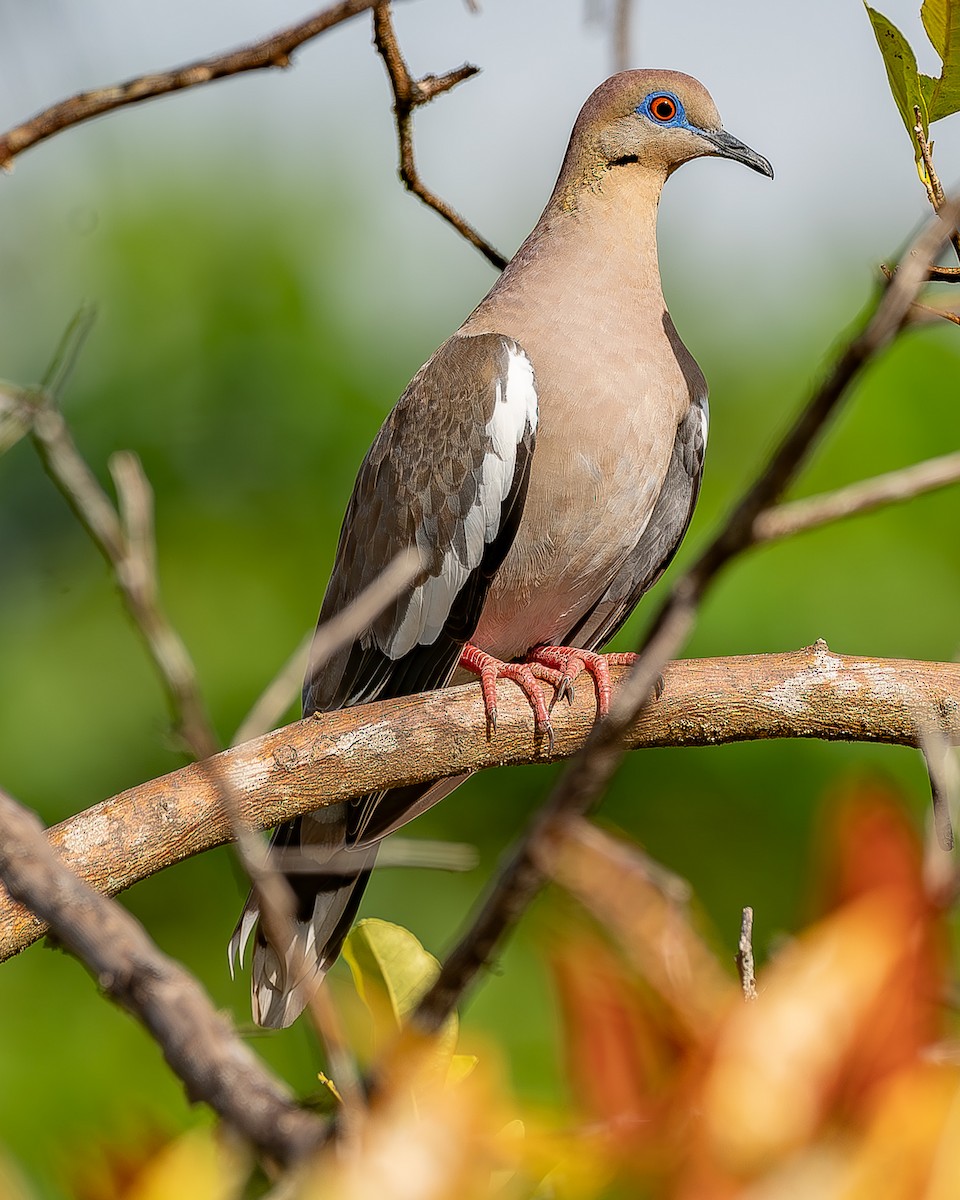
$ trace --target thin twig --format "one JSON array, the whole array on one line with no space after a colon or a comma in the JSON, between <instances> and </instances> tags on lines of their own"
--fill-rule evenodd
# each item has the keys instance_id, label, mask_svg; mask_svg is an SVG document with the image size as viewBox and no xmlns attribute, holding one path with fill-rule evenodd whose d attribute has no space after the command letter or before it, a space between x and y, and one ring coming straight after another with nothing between
<instances>
[{"instance_id":1,"label":"thin twig","mask_svg":"<svg viewBox=\"0 0 960 1200\"><path fill-rule=\"evenodd\" d=\"M399 46L393 25L390 2L379 1L373 11L374 42L386 68L394 98L394 110L399 152L399 175L406 188L439 214L490 261L495 268L502 269L508 261L448 204L425 185L417 170L413 145L412 116L416 108L428 103L437 96L478 73L479 68L468 63L441 76L429 75L417 80L411 76Z\"/></svg>"},{"instance_id":2,"label":"thin twig","mask_svg":"<svg viewBox=\"0 0 960 1200\"><path fill-rule=\"evenodd\" d=\"M924 131L923 122L919 106L914 106L915 124L913 132L924 166L925 174L922 178L930 202L935 211L939 212L946 201L945 193L934 166L932 153L933 143L928 140ZM959 258L960 256L960 235L955 228L951 233L950 240Z\"/></svg>"},{"instance_id":3,"label":"thin twig","mask_svg":"<svg viewBox=\"0 0 960 1200\"><path fill-rule=\"evenodd\" d=\"M944 193L933 164L931 147L924 133L922 118L919 106L914 106L915 124L913 131L924 167L924 174L920 177L927 192L928 199L934 210L938 210L944 199Z\"/></svg>"},{"instance_id":4,"label":"thin twig","mask_svg":"<svg viewBox=\"0 0 960 1200\"><path fill-rule=\"evenodd\" d=\"M230 746L235 746L261 735L274 727L298 697L308 662L313 635L312 631L304 637L273 679L263 691L242 721L230 741Z\"/></svg>"},{"instance_id":5,"label":"thin twig","mask_svg":"<svg viewBox=\"0 0 960 1200\"><path fill-rule=\"evenodd\" d=\"M413 868L454 872L467 872L476 868L479 858L476 848L469 844L392 835L382 842L377 859L377 871L393 868ZM355 874L355 867L341 859L330 863L326 851L306 845L296 849L275 849L270 858L284 874L316 873L320 862L331 873Z\"/></svg>"},{"instance_id":6,"label":"thin twig","mask_svg":"<svg viewBox=\"0 0 960 1200\"><path fill-rule=\"evenodd\" d=\"M829 493L775 506L760 513L754 521L752 539L757 544L789 537L855 515L867 513L888 505L905 501L950 485L960 481L960 452L955 452L853 484Z\"/></svg>"},{"instance_id":7,"label":"thin twig","mask_svg":"<svg viewBox=\"0 0 960 1200\"><path fill-rule=\"evenodd\" d=\"M754 913L752 907L747 906L742 909L742 919L737 954L735 959L740 979L744 999L748 1001L754 1001L759 997L756 983L754 957L752 940Z\"/></svg>"},{"instance_id":8,"label":"thin twig","mask_svg":"<svg viewBox=\"0 0 960 1200\"><path fill-rule=\"evenodd\" d=\"M411 548L399 553L378 577L338 614L302 640L294 653L267 687L238 728L230 744L237 745L256 737L274 727L298 694L309 663L314 671L371 625L380 615L413 581L421 568L420 555L415 549Z\"/></svg>"},{"instance_id":9,"label":"thin twig","mask_svg":"<svg viewBox=\"0 0 960 1200\"><path fill-rule=\"evenodd\" d=\"M923 876L925 891L932 903L945 910L952 907L960 891L960 864L954 851L954 822L960 814L960 767L954 747L935 725L931 724L922 730L920 735L921 749L930 782L932 809L924 853Z\"/></svg>"},{"instance_id":10,"label":"thin twig","mask_svg":"<svg viewBox=\"0 0 960 1200\"><path fill-rule=\"evenodd\" d=\"M152 495L138 459L132 454L115 455L111 465L118 491L120 508L119 514L77 448L65 420L45 392L23 392L23 412L38 454L48 473L115 574L123 601L151 656L165 690L178 735L194 757L202 759L217 751L219 745L201 696L196 670L185 644L171 624L158 599L152 519Z\"/></svg>"},{"instance_id":11,"label":"thin twig","mask_svg":"<svg viewBox=\"0 0 960 1200\"><path fill-rule=\"evenodd\" d=\"M297 48L331 28L374 7L379 0L341 0L304 21L242 48L166 71L137 77L123 83L77 94L43 111L0 136L0 168L9 170L18 154L66 129L116 109L248 71L290 67L290 56Z\"/></svg>"},{"instance_id":12,"label":"thin twig","mask_svg":"<svg viewBox=\"0 0 960 1200\"><path fill-rule=\"evenodd\" d=\"M158 1042L170 1067L185 1084L190 1100L206 1102L230 1125L263 1152L289 1166L325 1142L329 1128L315 1116L299 1108L287 1090L243 1044L227 1019L216 1011L198 982L152 943L139 923L129 913L79 880L55 855L37 818L0 791L0 876L11 895L38 915L54 931L59 941L83 962L101 988L137 1018Z\"/></svg>"},{"instance_id":13,"label":"thin twig","mask_svg":"<svg viewBox=\"0 0 960 1200\"><path fill-rule=\"evenodd\" d=\"M566 771L515 847L470 927L442 966L440 973L413 1015L412 1023L428 1033L439 1028L543 885L543 877L534 864L533 847L555 821L589 811L611 779L623 753L621 737L653 694L664 665L680 648L694 625L701 600L712 582L731 560L752 544L756 516L776 502L805 461L837 405L863 370L899 333L934 260L956 226L960 202L951 200L924 228L910 246L899 269L886 286L862 332L853 337L751 487L746 492L705 552L675 585L654 622L637 661L614 698L609 716L597 725L586 746Z\"/></svg>"},{"instance_id":14,"label":"thin twig","mask_svg":"<svg viewBox=\"0 0 960 1200\"><path fill-rule=\"evenodd\" d=\"M312 966L294 934L297 901L283 870L284 864L266 850L249 825L244 822L233 786L221 772L214 772L223 803L229 814L239 855L255 890L260 922L272 947L292 947L296 958L285 963L288 974L292 979L312 978ZM412 583L421 568L420 553L412 547L402 551L356 599L332 619L318 627L306 652L314 671L319 669L335 654L371 625L389 604ZM306 1005L316 1030L326 1048L330 1067L343 1108L342 1125L348 1137L355 1128L355 1120L365 1104L358 1072L329 994L322 984L311 991ZM295 665L297 669L297 686L307 664L296 660L289 662L265 694L269 703L278 703L282 714L292 697L281 695L281 689L294 681L290 679ZM238 732L252 738L254 722L248 717ZM262 697L251 715L263 714L266 706Z\"/></svg>"},{"instance_id":15,"label":"thin twig","mask_svg":"<svg viewBox=\"0 0 960 1200\"><path fill-rule=\"evenodd\" d=\"M960 777L955 756L949 741L935 725L921 730L920 746L930 781L935 834L940 849L946 852L954 849L954 836L951 819L951 809L957 810L960 793Z\"/></svg>"},{"instance_id":16,"label":"thin twig","mask_svg":"<svg viewBox=\"0 0 960 1200\"><path fill-rule=\"evenodd\" d=\"M7 384L0 384L0 455L4 454L20 441L29 432L30 422L26 410L24 390Z\"/></svg>"},{"instance_id":17,"label":"thin twig","mask_svg":"<svg viewBox=\"0 0 960 1200\"><path fill-rule=\"evenodd\" d=\"M510 764L545 762L543 742L534 738L529 704L517 688L505 683L499 691L497 737L487 738L479 684L469 685L316 715L217 756L139 785L70 818L47 832L52 845L74 872L98 890L112 895L159 871L231 839L236 826L222 799L227 780L244 825L264 829L330 804L393 787ZM630 747L703 746L746 740L797 737L917 746L919 729L937 729L954 744L960 744L960 665L839 656L822 644L791 653L674 662L663 669L664 691L660 700L643 711L628 733ZM554 761L571 756L584 747L596 716L596 700L590 687L577 687L572 705L556 705ZM43 924L0 894L0 961L42 936ZM629 671L615 666L610 672L615 689L622 690Z\"/></svg>"},{"instance_id":18,"label":"thin twig","mask_svg":"<svg viewBox=\"0 0 960 1200\"><path fill-rule=\"evenodd\" d=\"M239 797L220 759L215 758L199 766L208 770L230 824L232 838L242 865L252 885L258 905L259 919L267 939L275 947L290 947L290 954L285 963L292 979L310 977L313 967L294 935L297 904L292 887L251 824L244 819ZM327 1058L341 1104L341 1126L347 1138L353 1135L360 1114L366 1106L358 1069L345 1038L334 1006L323 983L309 995L306 1007L315 1030L326 1050Z\"/></svg>"}]
</instances>

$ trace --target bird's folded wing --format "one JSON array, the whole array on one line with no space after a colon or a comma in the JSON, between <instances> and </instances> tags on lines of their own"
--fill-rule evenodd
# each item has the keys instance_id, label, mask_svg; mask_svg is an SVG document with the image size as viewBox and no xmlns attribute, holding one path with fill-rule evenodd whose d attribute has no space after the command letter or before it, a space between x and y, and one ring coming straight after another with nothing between
<instances>
[{"instance_id":1,"label":"bird's folded wing","mask_svg":"<svg viewBox=\"0 0 960 1200\"><path fill-rule=\"evenodd\" d=\"M589 649L598 649L613 637L633 611L643 594L656 583L671 561L690 522L699 492L705 452L707 429L707 402L704 396L691 405L678 427L670 462L649 520L636 544L610 585L570 634L570 644Z\"/></svg>"},{"instance_id":2,"label":"bird's folded wing","mask_svg":"<svg viewBox=\"0 0 960 1200\"><path fill-rule=\"evenodd\" d=\"M340 611L406 547L417 547L423 568L415 580L354 643L327 662L311 663L304 686L304 713L332 709L444 686L456 666L462 645L474 632L489 584L513 541L523 508L537 428L538 404L532 365L518 342L499 335L452 336L417 374L388 417L362 465L343 523L335 564L320 614L320 624Z\"/></svg>"}]
</instances>

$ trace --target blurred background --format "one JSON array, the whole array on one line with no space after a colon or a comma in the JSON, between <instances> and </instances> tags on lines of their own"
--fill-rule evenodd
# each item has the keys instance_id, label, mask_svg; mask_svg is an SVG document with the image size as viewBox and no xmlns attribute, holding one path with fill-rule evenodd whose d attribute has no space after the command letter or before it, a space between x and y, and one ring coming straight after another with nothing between
<instances>
[{"instance_id":1,"label":"blurred background","mask_svg":"<svg viewBox=\"0 0 960 1200\"><path fill-rule=\"evenodd\" d=\"M416 368L461 321L495 278L485 260L398 185L388 86L363 16L298 51L292 71L243 76L102 118L29 151L0 182L0 376L24 385L40 379L64 328L83 301L95 303L99 316L68 386L63 406L81 449L104 482L110 453L134 448L155 488L163 600L196 659L213 720L225 741L316 616L355 471L379 423ZM669 181L661 216L662 271L673 318L711 383L712 439L701 503L677 565L689 560L758 467L876 285L879 263L891 260L928 211L868 22L859 3L678 0L657 6L638 0L630 61L690 71L708 85L729 129L773 161L774 184L729 163L697 161ZM0 785L51 823L180 763L159 686L99 556L41 469L30 444L0 457ZM921 825L928 801L923 767L911 751L860 745L773 743L633 755L621 771L601 816L691 883L714 942L732 962L743 904L753 904L761 960L810 913L817 815L841 781L868 771L892 777ZM395 18L412 71L439 73L470 59L484 72L416 116L416 144L423 177L506 254L516 249L546 200L582 100L613 68L609 4L579 0L485 0L476 15L458 0L407 0ZM756 552L738 563L713 591L686 652L693 656L796 649L824 637L837 652L949 660L958 649L957 493L946 492ZM147 1138L209 1118L190 1109L152 1041L106 1001L72 958L37 946L0 968L0 1140L44 1196L69 1195L104 1141ZM308 15L304 5L236 0L204 5L0 0L0 128L8 128L65 95L230 49ZM959 436L957 329L915 332L867 373L794 492L807 495L956 448ZM437 955L451 944L499 857L551 784L553 768L525 768L476 779L416 824L414 834L476 844L482 863L468 875L385 869L371 883L362 912L406 924ZM566 908L549 895L537 904L464 1014L465 1040L497 1039L518 1095L546 1109L562 1100L553 1009L541 948L562 933ZM123 898L162 947L197 973L218 1003L248 1022L247 980L230 984L224 949L246 889L227 850L218 850L141 884ZM322 1057L304 1024L255 1046L302 1093L314 1091ZM960 177L960 128L936 126L938 167L948 187ZM882 4L935 71L913 0ZM616 643L634 645L654 604L646 602Z\"/></svg>"}]
</instances>

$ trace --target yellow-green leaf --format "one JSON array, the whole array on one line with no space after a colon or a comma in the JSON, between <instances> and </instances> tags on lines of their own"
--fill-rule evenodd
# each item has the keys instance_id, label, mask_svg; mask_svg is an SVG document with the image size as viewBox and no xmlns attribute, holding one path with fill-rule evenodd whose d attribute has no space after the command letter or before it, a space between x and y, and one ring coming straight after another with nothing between
<instances>
[{"instance_id":1,"label":"yellow-green leaf","mask_svg":"<svg viewBox=\"0 0 960 1200\"><path fill-rule=\"evenodd\" d=\"M377 1043L383 1044L397 1034L403 1021L439 974L439 963L407 929L376 918L368 918L357 923L345 941L343 953L351 971L357 992L372 1015ZM453 1013L439 1036L439 1051L449 1057L454 1053L458 1038L458 1019Z\"/></svg>"},{"instance_id":2,"label":"yellow-green leaf","mask_svg":"<svg viewBox=\"0 0 960 1200\"><path fill-rule=\"evenodd\" d=\"M906 39L896 26L880 13L865 4L884 63L891 92L918 157L919 151L916 146L913 130L916 123L915 108L919 108L924 132L928 129L927 105L914 53Z\"/></svg>"},{"instance_id":3,"label":"yellow-green leaf","mask_svg":"<svg viewBox=\"0 0 960 1200\"><path fill-rule=\"evenodd\" d=\"M943 63L940 77L934 80L924 76L922 84L930 122L938 120L960 110L960 0L925 0L921 9L921 17L927 34Z\"/></svg>"},{"instance_id":4,"label":"yellow-green leaf","mask_svg":"<svg viewBox=\"0 0 960 1200\"><path fill-rule=\"evenodd\" d=\"M924 27L931 42L942 60L947 60L947 30L949 10L954 7L950 0L923 0L920 14Z\"/></svg>"},{"instance_id":5,"label":"yellow-green leaf","mask_svg":"<svg viewBox=\"0 0 960 1200\"><path fill-rule=\"evenodd\" d=\"M472 1074L479 1061L478 1056L466 1054L454 1054L450 1062L447 1075L447 1083L452 1085L458 1083Z\"/></svg>"}]
</instances>

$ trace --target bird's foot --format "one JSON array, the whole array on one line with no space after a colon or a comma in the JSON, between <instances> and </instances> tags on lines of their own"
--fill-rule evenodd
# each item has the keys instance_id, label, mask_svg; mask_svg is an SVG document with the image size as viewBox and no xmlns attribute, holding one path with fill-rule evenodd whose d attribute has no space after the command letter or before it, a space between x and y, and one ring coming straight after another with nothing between
<instances>
[{"instance_id":1,"label":"bird's foot","mask_svg":"<svg viewBox=\"0 0 960 1200\"><path fill-rule=\"evenodd\" d=\"M541 662L506 663L467 643L462 650L459 665L479 677L489 728L495 732L497 719L497 700L496 685L498 679L511 679L523 692L532 708L537 736L547 736L549 751L553 753L554 735L548 709L540 682L546 682L560 693L567 693L570 685L563 672Z\"/></svg>"},{"instance_id":2,"label":"bird's foot","mask_svg":"<svg viewBox=\"0 0 960 1200\"><path fill-rule=\"evenodd\" d=\"M528 654L527 661L532 664L538 664L551 668L560 674L561 682L557 687L557 697L565 696L571 701L573 696L573 681L585 671L593 678L596 687L599 715L604 716L609 712L611 693L610 666L631 666L638 656L634 653L617 653L601 654L586 650L561 646L543 645L535 648Z\"/></svg>"}]
</instances>

